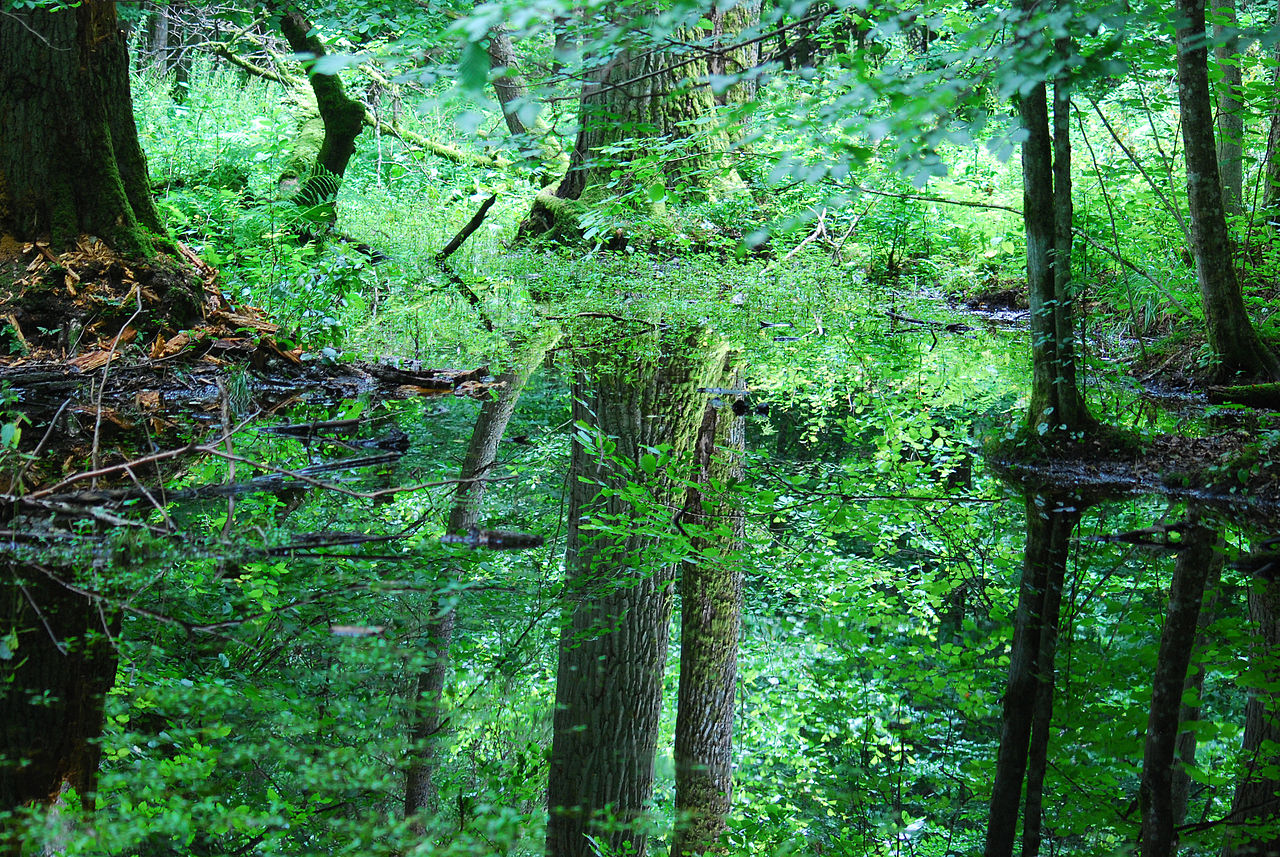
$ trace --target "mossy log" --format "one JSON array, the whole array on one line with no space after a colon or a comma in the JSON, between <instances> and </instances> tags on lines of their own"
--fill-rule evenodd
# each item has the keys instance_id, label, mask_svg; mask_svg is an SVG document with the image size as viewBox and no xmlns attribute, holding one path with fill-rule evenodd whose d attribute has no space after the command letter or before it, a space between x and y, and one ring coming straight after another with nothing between
<instances>
[{"instance_id":1,"label":"mossy log","mask_svg":"<svg viewBox=\"0 0 1280 857\"><path fill-rule=\"evenodd\" d=\"M1280 410L1280 383L1263 383L1263 384L1209 387L1207 394L1208 401L1213 404L1237 404L1257 408Z\"/></svg>"}]
</instances>

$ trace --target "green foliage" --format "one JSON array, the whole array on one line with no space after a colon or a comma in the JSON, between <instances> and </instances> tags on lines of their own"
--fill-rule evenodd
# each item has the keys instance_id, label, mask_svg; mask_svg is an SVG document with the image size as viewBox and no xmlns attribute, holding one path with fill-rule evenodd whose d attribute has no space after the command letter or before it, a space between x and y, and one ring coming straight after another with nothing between
<instances>
[{"instance_id":1,"label":"green foliage","mask_svg":"<svg viewBox=\"0 0 1280 857\"><path fill-rule=\"evenodd\" d=\"M522 171L459 165L366 132L337 196L338 234L318 236L278 184L290 167L298 123L282 90L197 59L185 103L172 103L167 82L146 71L135 86L141 132L164 213L177 236L218 267L231 300L262 307L310 352L393 355L458 366L502 365L530 329L555 321L568 335L520 404L486 500L486 526L543 534L546 547L516 555L439 545L450 489L378 498L300 491L181 503L135 504L120 512L157 526L168 518L190 535L181 548L138 542L104 585L125 605L119 635L120 671L108 701L98 808L91 820L69 811L59 845L66 854L479 854L540 852L554 688L569 443L576 438L598 456L617 456L613 440L569 423L568 351L592 346L623 367L654 357L639 346L656 329L706 328L730 343L746 368L749 449L743 483L729 487L747 510L746 572L735 795L727 841L734 854L942 855L977 852L982 839L1024 549L1022 508L983 463L981 439L1004 434L1025 407L1026 334L965 319L963 332L900 322L888 313L945 325L959 320L950 299L1022 287L1021 185L1006 102L1054 67L1041 36L1005 46L1011 9L842 9L816 22L811 66L761 76L750 110L723 112L741 141L703 177L668 170L726 128L712 125L685 141L639 136L611 147L612 173L580 209L581 247L529 247L514 240L535 189ZM1186 330L1196 302L1194 273L1183 261L1171 89L1148 73L1119 79L1116 50L1140 73L1168 66L1167 33L1118 46L1116 11L1104 6L1053 26L1079 40L1078 83L1117 131L1077 103L1077 280L1091 310L1088 344L1099 409L1121 422L1141 418L1133 386L1114 383L1129 337ZM1110 855L1133 840L1137 769L1169 567L1107 540L1077 540L1068 577L1047 798L1054 853ZM397 104L375 91L373 103L428 139L523 155L493 132L501 120L480 90L490 76L482 42L494 24L508 23L532 69L561 59L571 81L587 59L558 54L546 25L562 8L554 3L458 8L360 1L315 10L336 49L386 58L430 53L440 64L396 69ZM1244 689L1268 685L1248 655L1248 622L1238 598L1226 600L1197 659L1207 669L1195 780L1194 814L1218 817L1235 771ZM476 403L455 401L295 406L291 423L372 415L358 442L395 423L411 436L411 452L353 489L445 480L456 475ZM402 819L403 776L412 752L413 680L431 663L430 620L455 605L460 613L445 698L450 730L439 743L441 808L421 836ZM685 483L689 464L662 444L617 465L624 478L606 487L628 511L588 522L598 533L655 535L641 573L689 554L655 482ZM340 446L248 432L235 437L236 453L286 470L341 456ZM1091 510L1079 534L1092 537L1147 526L1166 510L1145 499ZM575 122L570 87L554 78L534 94L552 99L542 113L568 141ZM1271 301L1272 248L1247 242L1255 309ZM23 420L12 401L0 406L0 466L15 467ZM443 270L435 255L491 194L500 201ZM656 44L680 29L689 3L635 18ZM663 748L652 825L669 832L672 762ZM168 487L222 483L227 465L200 461ZM595 33L596 18L574 32L606 59L630 33ZM382 541L319 553L306 539L336 532ZM1239 471L1274 456L1269 432ZM341 69L367 93L382 86L371 73ZM1223 592L1241 596L1249 583L1229 570ZM1267 77L1255 73L1250 92L1261 100ZM354 241L389 257L376 266ZM1 636L0 660L22 652ZM380 629L346 637L331 628ZM810 9L782 10L791 24Z\"/></svg>"}]
</instances>

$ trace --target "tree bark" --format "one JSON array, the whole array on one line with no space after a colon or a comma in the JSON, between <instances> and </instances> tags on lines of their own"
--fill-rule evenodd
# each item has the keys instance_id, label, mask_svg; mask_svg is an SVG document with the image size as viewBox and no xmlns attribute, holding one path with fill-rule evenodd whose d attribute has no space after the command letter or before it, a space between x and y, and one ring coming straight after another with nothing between
<instances>
[{"instance_id":1,"label":"tree bark","mask_svg":"<svg viewBox=\"0 0 1280 857\"><path fill-rule=\"evenodd\" d=\"M1208 81L1204 0L1177 0L1177 73L1181 124L1185 147L1191 238L1209 343L1214 354L1220 379L1242 376L1280 380L1280 361L1261 341L1248 318L1233 261L1225 219L1222 190L1214 138L1211 94Z\"/></svg>"},{"instance_id":2,"label":"tree bark","mask_svg":"<svg viewBox=\"0 0 1280 857\"><path fill-rule=\"evenodd\" d=\"M1031 494L1026 499L1027 543L1013 637L1008 680L1004 697L1001 734L990 806L990 813L983 857L1012 857L1038 690L1042 682L1051 682L1053 666L1042 646L1052 610L1051 590L1055 581L1061 586L1070 547L1070 535L1082 515L1075 506ZM1041 797L1028 794L1028 805L1038 804Z\"/></svg>"},{"instance_id":3,"label":"tree bark","mask_svg":"<svg viewBox=\"0 0 1280 857\"><path fill-rule=\"evenodd\" d=\"M1262 678L1266 689L1252 689L1246 704L1243 742L1244 768L1236 787L1228 820L1231 824L1222 857L1272 857L1280 852L1280 834L1276 821L1280 816L1280 779L1275 772L1280 765L1280 692L1274 689L1280 685L1280 670L1271 665ZM1251 653L1251 662L1275 664L1280 648L1280 581L1274 579L1254 580L1248 597L1250 617L1255 627L1255 637Z\"/></svg>"},{"instance_id":4,"label":"tree bark","mask_svg":"<svg viewBox=\"0 0 1280 857\"><path fill-rule=\"evenodd\" d=\"M0 817L23 807L51 807L68 788L74 789L86 810L92 808L100 755L99 740L104 725L104 697L114 683L117 657L109 635L115 635L114 620L96 603L54 580L55 573L71 581L71 571L7 563L3 567L4 628L15 631L17 647L0 665L0 787ZM6 824L0 826L0 844L12 853L21 853L21 833Z\"/></svg>"},{"instance_id":5,"label":"tree bark","mask_svg":"<svg viewBox=\"0 0 1280 857\"><path fill-rule=\"evenodd\" d=\"M519 70L518 60L509 34L502 28L495 28L490 31L487 46L493 78L493 86L508 129L513 136L527 134L529 130L519 115L519 108L528 97L527 85Z\"/></svg>"},{"instance_id":6,"label":"tree bark","mask_svg":"<svg viewBox=\"0 0 1280 857\"><path fill-rule=\"evenodd\" d=\"M1022 156L1028 285L1031 320L1032 388L1027 418L1029 429L1038 434L1051 435L1075 433L1095 425L1077 385L1075 349L1074 294L1071 272L1073 206L1071 197L1070 84L1064 75L1054 82L1054 122L1051 133L1046 84L1040 83L1018 101L1019 114L1028 135L1022 146ZM1071 49L1069 40L1061 39L1054 45L1060 59L1066 59Z\"/></svg>"},{"instance_id":7,"label":"tree bark","mask_svg":"<svg viewBox=\"0 0 1280 857\"><path fill-rule=\"evenodd\" d=\"M1051 729L1056 673L1055 668L1060 612L1066 565L1065 546L1062 561L1050 563L1046 577L1046 586L1042 601L1034 700L1031 719L1023 819L1022 857L1035 857L1039 853L1042 835L1043 787L1048 765L1048 746ZM1069 530L1062 538L1064 543L1071 536Z\"/></svg>"},{"instance_id":8,"label":"tree bark","mask_svg":"<svg viewBox=\"0 0 1280 857\"><path fill-rule=\"evenodd\" d=\"M70 10L11 9L0 18L0 111L0 232L23 241L49 239L57 252L69 248L82 233L97 236L122 255L142 259L152 257L163 228L151 196L144 155L138 141L128 77L129 62L114 3L93 0Z\"/></svg>"},{"instance_id":9,"label":"tree bark","mask_svg":"<svg viewBox=\"0 0 1280 857\"><path fill-rule=\"evenodd\" d=\"M437 614L428 624L426 638L430 661L415 681L415 722L411 730L412 754L406 777L405 814L418 835L426 832L426 818L439 812L438 750L447 727L442 698L448 675L450 650L457 620L456 604L449 600L441 600ZM484 478L497 461L498 448L523 390L532 374L555 341L556 336L544 335L525 349L511 370L499 376L500 392L482 405L463 462L447 528L448 533L463 533L478 525L487 484Z\"/></svg>"},{"instance_id":10,"label":"tree bark","mask_svg":"<svg viewBox=\"0 0 1280 857\"><path fill-rule=\"evenodd\" d=\"M1244 106L1240 99L1242 76L1239 61L1239 39L1235 31L1238 26L1236 0L1214 0L1213 14L1220 21L1214 25L1214 57L1222 76L1217 104L1217 155L1222 185L1224 214L1230 218L1242 214L1243 184L1243 164Z\"/></svg>"},{"instance_id":11,"label":"tree bark","mask_svg":"<svg viewBox=\"0 0 1280 857\"><path fill-rule=\"evenodd\" d=\"M1176 745L1176 757L1179 763L1175 766L1173 784L1173 818L1175 827L1185 823L1191 788L1191 779L1187 770L1196 764L1197 741L1195 732L1188 727L1201 719L1201 706L1199 702L1203 695L1206 673L1204 663L1197 663L1189 672L1184 686L1183 701L1179 715L1180 730ZM1205 644L1208 629L1215 619L1216 605L1225 558L1223 538L1218 534L1214 539L1204 597L1196 628L1196 649L1201 650ZM1193 705L1185 702L1189 694L1198 701Z\"/></svg>"},{"instance_id":12,"label":"tree bark","mask_svg":"<svg viewBox=\"0 0 1280 857\"><path fill-rule=\"evenodd\" d=\"M312 208L323 206L320 215L331 223L336 217L336 210L332 206L348 164L355 150L355 141L363 129L366 109L360 102L348 97L338 74L316 72L317 62L326 55L324 44L314 30L313 24L300 12L291 9L281 16L281 30L294 53L312 55L304 64L324 127L324 136L311 173L301 184L294 201L301 206Z\"/></svg>"},{"instance_id":13,"label":"tree bark","mask_svg":"<svg viewBox=\"0 0 1280 857\"><path fill-rule=\"evenodd\" d=\"M745 534L745 521L738 501L721 493L742 477L741 457L745 439L745 420L727 407L718 408L707 403L695 447L695 484L687 492L682 520L690 535L691 555L680 566L681 621L680 672L674 750L677 824L671 850L672 857L719 852L718 839L724 830L732 796L732 742L738 647L743 599L742 561L736 556Z\"/></svg>"},{"instance_id":14,"label":"tree bark","mask_svg":"<svg viewBox=\"0 0 1280 857\"><path fill-rule=\"evenodd\" d=\"M707 398L699 389L715 385L721 377L725 353L694 340L664 344L661 355L638 358L620 355L580 367L574 385L573 420L588 427L574 442L571 465L565 618L560 644L548 793L547 853L552 857L591 857L598 848L609 854L645 853L647 834L643 817L652 795L663 677L667 655L674 571L669 561L655 558L676 528L671 509L678 508L684 491L665 469L646 475L643 466L654 447L670 446L676 459L690 452Z\"/></svg>"},{"instance_id":15,"label":"tree bark","mask_svg":"<svg viewBox=\"0 0 1280 857\"><path fill-rule=\"evenodd\" d=\"M1174 768L1182 700L1205 592L1215 550L1216 533L1193 520L1184 533L1184 545L1178 556L1170 589L1167 614L1161 635L1149 713L1140 789L1142 819L1140 857L1171 857L1177 846L1175 831Z\"/></svg>"}]
</instances>

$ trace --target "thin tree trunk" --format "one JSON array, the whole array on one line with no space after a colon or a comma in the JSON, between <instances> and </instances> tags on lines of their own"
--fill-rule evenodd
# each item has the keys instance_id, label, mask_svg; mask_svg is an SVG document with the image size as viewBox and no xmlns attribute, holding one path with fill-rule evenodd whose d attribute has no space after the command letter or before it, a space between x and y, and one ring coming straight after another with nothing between
<instances>
[{"instance_id":1,"label":"thin tree trunk","mask_svg":"<svg viewBox=\"0 0 1280 857\"><path fill-rule=\"evenodd\" d=\"M740 549L746 526L739 503L731 496L716 496L712 482L728 487L742 478L741 456L744 448L744 419L727 407L717 408L708 402L695 446L696 485L687 492L682 521L691 529L692 555L680 566L681 620L680 675L674 749L677 823L671 850L672 857L719 852L718 840L725 827L732 796L732 742L738 647L743 598L743 573L740 559L734 555Z\"/></svg>"},{"instance_id":2,"label":"thin tree trunk","mask_svg":"<svg viewBox=\"0 0 1280 857\"><path fill-rule=\"evenodd\" d=\"M1048 570L1043 601L1037 662L1036 686L1029 744L1023 820L1022 857L1037 857L1042 838L1043 787L1047 771L1048 747L1051 729L1056 673L1055 666L1059 629L1060 612L1066 565L1064 553L1062 562L1053 562Z\"/></svg>"},{"instance_id":3,"label":"thin tree trunk","mask_svg":"<svg viewBox=\"0 0 1280 857\"><path fill-rule=\"evenodd\" d=\"M318 62L326 55L324 44L314 30L313 24L300 12L292 10L283 13L280 29L294 52L312 55L304 64L324 127L324 136L311 173L302 184L294 201L304 207L329 206L323 211L325 219L331 221L337 216L330 205L336 196L347 166L355 150L355 141L364 127L365 109L360 102L348 97L337 73L320 73L315 70Z\"/></svg>"},{"instance_id":4,"label":"thin tree trunk","mask_svg":"<svg viewBox=\"0 0 1280 857\"><path fill-rule=\"evenodd\" d=\"M1243 172L1244 106L1240 100L1242 78L1239 60L1239 39L1235 32L1238 25L1236 0L1214 0L1214 16L1221 22L1214 25L1214 56L1222 77L1219 85L1217 123L1217 155L1222 184L1223 206L1227 217L1237 216L1242 213Z\"/></svg>"},{"instance_id":5,"label":"thin tree trunk","mask_svg":"<svg viewBox=\"0 0 1280 857\"><path fill-rule=\"evenodd\" d=\"M581 433L573 445L566 559L566 605L560 645L549 779L547 852L550 857L591 857L598 848L609 854L645 854L647 835L643 818L652 796L663 677L667 656L674 570L670 565L656 565L652 555L676 523L671 510L679 507L684 489L663 469L646 475L645 466L652 449L669 444L676 459L691 451L707 398L698 390L720 382L726 350L708 350L698 337L654 358L619 355L580 369L574 384L573 418L577 424L589 426L597 448L588 448ZM651 498L637 508L628 498L638 486Z\"/></svg>"},{"instance_id":6,"label":"thin tree trunk","mask_svg":"<svg viewBox=\"0 0 1280 857\"><path fill-rule=\"evenodd\" d=\"M1030 494L1026 499L1027 543L1013 637L1008 680L1004 697L1002 726L983 857L1012 857L1039 683L1048 675L1052 666L1043 662L1041 648L1049 607L1048 601L1051 581L1063 579L1070 546L1069 537L1081 515L1077 507Z\"/></svg>"},{"instance_id":7,"label":"thin tree trunk","mask_svg":"<svg viewBox=\"0 0 1280 857\"><path fill-rule=\"evenodd\" d=\"M1149 714L1140 788L1140 803L1142 812L1141 857L1171 857L1176 849L1174 796L1173 791L1175 754L1179 733L1179 716L1199 619L1214 553L1216 534L1193 519L1184 534L1184 545L1178 556L1170 589L1167 614L1161 636Z\"/></svg>"},{"instance_id":8,"label":"thin tree trunk","mask_svg":"<svg viewBox=\"0 0 1280 857\"><path fill-rule=\"evenodd\" d=\"M1047 86L1040 83L1017 101L1021 120L1028 135L1022 146L1022 159L1029 305L1031 313L1032 388L1028 411L1028 426L1035 434L1063 434L1076 432L1094 425L1077 386L1074 346L1074 304L1071 267L1073 205L1071 199L1070 90L1066 78L1054 82L1054 120L1051 134ZM1070 42L1061 39L1054 48L1061 54L1070 54Z\"/></svg>"},{"instance_id":9,"label":"thin tree trunk","mask_svg":"<svg viewBox=\"0 0 1280 857\"><path fill-rule=\"evenodd\" d=\"M1196 663L1188 675L1183 695L1184 701L1189 695L1198 700L1195 705L1183 703L1179 716L1182 731L1178 735L1176 753L1179 764L1175 766L1173 785L1173 816L1175 828L1185 822L1190 797L1191 781L1188 770L1196 764L1197 741L1195 732L1188 727L1201 719L1201 705L1197 702L1202 698L1206 675L1204 663ZM1222 537L1219 533L1215 539L1211 556L1204 601L1197 624L1196 649L1200 651L1205 645L1209 627L1216 617L1216 604L1225 557Z\"/></svg>"},{"instance_id":10,"label":"thin tree trunk","mask_svg":"<svg viewBox=\"0 0 1280 857\"><path fill-rule=\"evenodd\" d=\"M521 135L528 133L528 129L519 115L519 109L528 98L528 88L519 70L518 60L509 34L505 29L496 27L490 30L487 46L491 67L494 73L493 86L510 134Z\"/></svg>"},{"instance_id":11,"label":"thin tree trunk","mask_svg":"<svg viewBox=\"0 0 1280 857\"><path fill-rule=\"evenodd\" d=\"M1271 75L1271 98L1269 129L1264 163L1262 167L1262 217L1271 224L1273 230L1280 225L1280 45L1272 51L1273 71ZM1280 2L1276 8L1276 13L1272 20L1274 27L1280 27Z\"/></svg>"},{"instance_id":12,"label":"thin tree trunk","mask_svg":"<svg viewBox=\"0 0 1280 857\"><path fill-rule=\"evenodd\" d=\"M457 619L455 603L442 599L436 616L429 622L426 637L430 662L416 679L414 696L416 719L411 731L414 755L407 770L405 812L417 833L425 833L425 819L439 811L439 749L447 724L442 698L449 670L449 655ZM499 376L500 392L481 407L459 475L459 481L448 523L448 533L465 532L478 524L487 484L485 478L496 462L498 448L527 381L555 341L555 335L547 334L527 347L512 370Z\"/></svg>"},{"instance_id":13,"label":"thin tree trunk","mask_svg":"<svg viewBox=\"0 0 1280 857\"><path fill-rule=\"evenodd\" d=\"M1185 146L1192 249L1195 260L1209 343L1217 361L1220 380L1238 375L1280 380L1280 361L1261 341L1248 318L1233 261L1225 219L1222 188L1214 139L1211 95L1208 80L1204 0L1177 0L1177 71L1181 124Z\"/></svg>"}]
</instances>

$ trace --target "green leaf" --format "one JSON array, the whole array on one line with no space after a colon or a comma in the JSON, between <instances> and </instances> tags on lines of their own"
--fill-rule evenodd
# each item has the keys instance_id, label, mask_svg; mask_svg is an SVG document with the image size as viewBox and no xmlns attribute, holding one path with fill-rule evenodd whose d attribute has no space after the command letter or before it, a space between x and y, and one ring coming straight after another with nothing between
<instances>
[{"instance_id":1,"label":"green leaf","mask_svg":"<svg viewBox=\"0 0 1280 857\"><path fill-rule=\"evenodd\" d=\"M490 61L487 51L481 43L473 41L468 43L463 50L458 69L458 80L461 87L468 90L479 91L487 84Z\"/></svg>"},{"instance_id":2,"label":"green leaf","mask_svg":"<svg viewBox=\"0 0 1280 857\"><path fill-rule=\"evenodd\" d=\"M657 459L652 453L645 453L640 457L639 464L640 468L649 476L654 476L656 472Z\"/></svg>"}]
</instances>

